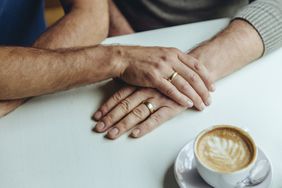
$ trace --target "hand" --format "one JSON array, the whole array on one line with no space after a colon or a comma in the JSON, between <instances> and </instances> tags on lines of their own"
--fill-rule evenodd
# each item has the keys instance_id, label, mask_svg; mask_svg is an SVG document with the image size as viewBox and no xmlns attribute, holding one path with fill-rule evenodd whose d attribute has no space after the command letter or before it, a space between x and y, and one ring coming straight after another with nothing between
<instances>
[{"instance_id":1,"label":"hand","mask_svg":"<svg viewBox=\"0 0 282 188\"><path fill-rule=\"evenodd\" d=\"M203 110L205 105L209 105L211 102L209 91L214 91L215 87L207 69L196 59L189 55L185 54L174 48L150 47L126 46L118 46L119 50L115 53L119 55L115 58L117 64L126 64L120 74L120 78L129 84L146 87L156 88L165 95L177 102L179 104L189 108L195 105L196 109ZM179 74L171 81L167 80L176 72Z\"/></svg>"},{"instance_id":2,"label":"hand","mask_svg":"<svg viewBox=\"0 0 282 188\"><path fill-rule=\"evenodd\" d=\"M146 134L151 131L165 121L173 117L179 113L185 110L186 108L176 103L172 100L163 95L154 89L148 88L143 88L139 89L131 86L128 86L123 88L114 94L108 101L104 103L94 115L94 119L98 121L98 122L95 128L95 131L100 133L107 132L107 137L111 139L115 139L127 132L133 129L130 135L135 138L138 138ZM151 114L149 109L142 101L147 101L154 105L155 111Z\"/></svg>"},{"instance_id":3,"label":"hand","mask_svg":"<svg viewBox=\"0 0 282 188\"><path fill-rule=\"evenodd\" d=\"M26 100L27 99L17 99L17 100L1 101L0 102L0 117L2 117L6 115L17 108L18 107L23 104Z\"/></svg>"}]
</instances>

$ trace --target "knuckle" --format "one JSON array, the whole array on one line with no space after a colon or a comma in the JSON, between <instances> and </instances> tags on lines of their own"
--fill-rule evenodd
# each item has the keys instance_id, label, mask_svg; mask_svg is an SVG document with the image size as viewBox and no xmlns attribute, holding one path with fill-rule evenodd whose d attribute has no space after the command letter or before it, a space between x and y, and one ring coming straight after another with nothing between
<instances>
[{"instance_id":1,"label":"knuckle","mask_svg":"<svg viewBox=\"0 0 282 188\"><path fill-rule=\"evenodd\" d=\"M126 122L120 122L119 124L115 126L117 128L121 131L119 132L124 132L127 128L127 124L129 123Z\"/></svg>"},{"instance_id":2,"label":"knuckle","mask_svg":"<svg viewBox=\"0 0 282 188\"><path fill-rule=\"evenodd\" d=\"M170 47L172 48L169 48L171 52L175 53L179 53L180 51L180 50L174 47Z\"/></svg>"},{"instance_id":3,"label":"knuckle","mask_svg":"<svg viewBox=\"0 0 282 188\"><path fill-rule=\"evenodd\" d=\"M109 114L105 117L104 116L103 121L106 125L107 126L109 126L113 124L113 117L111 113Z\"/></svg>"},{"instance_id":4,"label":"knuckle","mask_svg":"<svg viewBox=\"0 0 282 188\"><path fill-rule=\"evenodd\" d=\"M113 100L116 102L120 102L118 101L122 100L122 91L120 91L116 92L113 96Z\"/></svg>"},{"instance_id":5,"label":"knuckle","mask_svg":"<svg viewBox=\"0 0 282 188\"><path fill-rule=\"evenodd\" d=\"M158 69L154 69L153 71L152 69L152 77L154 80L157 76L158 74L159 76L159 70Z\"/></svg>"},{"instance_id":6,"label":"knuckle","mask_svg":"<svg viewBox=\"0 0 282 188\"><path fill-rule=\"evenodd\" d=\"M150 84L154 86L156 86L159 82L161 77L158 70L156 69L152 69L151 71L146 74L145 75L145 79L148 81L150 81Z\"/></svg>"},{"instance_id":7,"label":"knuckle","mask_svg":"<svg viewBox=\"0 0 282 188\"><path fill-rule=\"evenodd\" d=\"M202 99L198 96L196 96L194 100L194 105L197 106L201 106L203 103Z\"/></svg>"},{"instance_id":8,"label":"knuckle","mask_svg":"<svg viewBox=\"0 0 282 188\"><path fill-rule=\"evenodd\" d=\"M153 125L159 125L161 121L162 117L161 115L157 113L157 114L152 115L151 118L153 122L152 126Z\"/></svg>"},{"instance_id":9,"label":"knuckle","mask_svg":"<svg viewBox=\"0 0 282 188\"><path fill-rule=\"evenodd\" d=\"M153 72L155 71L153 71L151 72L149 74L149 71L146 75L145 73L145 80L150 81L152 83L153 83L154 77L155 77Z\"/></svg>"},{"instance_id":10,"label":"knuckle","mask_svg":"<svg viewBox=\"0 0 282 188\"><path fill-rule=\"evenodd\" d=\"M196 73L192 73L191 75L190 73L189 80L193 83L194 83L198 81L198 75Z\"/></svg>"},{"instance_id":11,"label":"knuckle","mask_svg":"<svg viewBox=\"0 0 282 188\"><path fill-rule=\"evenodd\" d=\"M188 91L189 93L190 87L187 85L189 84L183 84L180 86L180 90L187 93Z\"/></svg>"},{"instance_id":12,"label":"knuckle","mask_svg":"<svg viewBox=\"0 0 282 188\"><path fill-rule=\"evenodd\" d=\"M157 49L162 52L165 52L166 50L166 48L164 47L158 47Z\"/></svg>"},{"instance_id":13,"label":"knuckle","mask_svg":"<svg viewBox=\"0 0 282 188\"><path fill-rule=\"evenodd\" d=\"M135 108L132 112L133 115L140 120L143 120L143 118L145 114L144 110L143 110L139 108Z\"/></svg>"},{"instance_id":14,"label":"knuckle","mask_svg":"<svg viewBox=\"0 0 282 188\"><path fill-rule=\"evenodd\" d=\"M214 82L213 81L213 80L209 78L205 80L205 82L208 88L212 86Z\"/></svg>"},{"instance_id":15,"label":"knuckle","mask_svg":"<svg viewBox=\"0 0 282 188\"><path fill-rule=\"evenodd\" d=\"M129 112L130 110L130 104L129 100L125 99L120 103L121 109L125 112Z\"/></svg>"},{"instance_id":16,"label":"knuckle","mask_svg":"<svg viewBox=\"0 0 282 188\"><path fill-rule=\"evenodd\" d=\"M215 77L214 79L210 74L207 79L208 84L212 85L215 81Z\"/></svg>"},{"instance_id":17,"label":"knuckle","mask_svg":"<svg viewBox=\"0 0 282 188\"><path fill-rule=\"evenodd\" d=\"M169 58L165 55L161 55L160 58L162 61L166 62L168 59Z\"/></svg>"},{"instance_id":18,"label":"knuckle","mask_svg":"<svg viewBox=\"0 0 282 188\"><path fill-rule=\"evenodd\" d=\"M202 91L201 93L202 99L207 100L209 97L210 96L208 91Z\"/></svg>"},{"instance_id":19,"label":"knuckle","mask_svg":"<svg viewBox=\"0 0 282 188\"><path fill-rule=\"evenodd\" d=\"M167 57L170 61L175 59L176 54L178 54L173 50L169 50L171 51L167 52Z\"/></svg>"},{"instance_id":20,"label":"knuckle","mask_svg":"<svg viewBox=\"0 0 282 188\"><path fill-rule=\"evenodd\" d=\"M167 91L164 93L168 96L172 96L174 93L174 89L173 88L169 88L165 90Z\"/></svg>"},{"instance_id":21,"label":"knuckle","mask_svg":"<svg viewBox=\"0 0 282 188\"><path fill-rule=\"evenodd\" d=\"M162 70L164 67L164 62L167 60L163 60L167 58L165 56L161 56L159 60L157 60L154 64L154 69L158 70Z\"/></svg>"},{"instance_id":22,"label":"knuckle","mask_svg":"<svg viewBox=\"0 0 282 188\"><path fill-rule=\"evenodd\" d=\"M105 103L102 107L101 105L100 111L103 113L101 114L106 114L109 108L107 103Z\"/></svg>"},{"instance_id":23,"label":"knuckle","mask_svg":"<svg viewBox=\"0 0 282 188\"><path fill-rule=\"evenodd\" d=\"M161 79L162 78L157 78L155 79L151 82L152 84L155 88L159 88L159 89L164 87L163 83ZM148 91L148 94L153 93L155 93L153 91L155 90L150 88L152 90Z\"/></svg>"},{"instance_id":24,"label":"knuckle","mask_svg":"<svg viewBox=\"0 0 282 188\"><path fill-rule=\"evenodd\" d=\"M194 64L194 69L197 71L202 71L204 67L203 66L202 64L197 61L196 61L192 64Z\"/></svg>"}]
</instances>

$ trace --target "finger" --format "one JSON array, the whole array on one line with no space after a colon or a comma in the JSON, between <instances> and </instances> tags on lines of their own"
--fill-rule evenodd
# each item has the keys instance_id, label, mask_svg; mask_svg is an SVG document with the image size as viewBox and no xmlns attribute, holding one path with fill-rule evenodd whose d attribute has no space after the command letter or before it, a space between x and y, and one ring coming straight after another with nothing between
<instances>
[{"instance_id":1,"label":"finger","mask_svg":"<svg viewBox=\"0 0 282 188\"><path fill-rule=\"evenodd\" d=\"M182 64L177 64L175 67L175 69L179 74L181 76L190 84L202 99L207 106L211 104L211 98L209 92L209 91L200 77L200 76L191 69L184 64L180 63Z\"/></svg>"},{"instance_id":2,"label":"finger","mask_svg":"<svg viewBox=\"0 0 282 188\"><path fill-rule=\"evenodd\" d=\"M176 115L179 111L172 108L166 107L162 107L154 113L148 118L134 129L133 130L130 136L131 136L134 138L138 138L150 132L164 122Z\"/></svg>"},{"instance_id":3,"label":"finger","mask_svg":"<svg viewBox=\"0 0 282 188\"><path fill-rule=\"evenodd\" d=\"M115 139L135 126L139 123L145 120L150 114L150 112L146 105L142 103L137 107L130 113L119 122L111 129L108 131L107 136L107 137L111 139Z\"/></svg>"},{"instance_id":4,"label":"finger","mask_svg":"<svg viewBox=\"0 0 282 188\"><path fill-rule=\"evenodd\" d=\"M181 105L189 108L193 106L193 104L191 100L186 96L179 91L177 89L174 85L164 78L159 81L158 86L159 91L163 93L163 94L177 102L177 103Z\"/></svg>"},{"instance_id":5,"label":"finger","mask_svg":"<svg viewBox=\"0 0 282 188\"><path fill-rule=\"evenodd\" d=\"M99 132L103 132L110 128L111 127L117 122L129 113L136 107L145 100L148 99L149 92L148 92L144 89L137 91L132 94L126 98L124 99L109 112L99 121L95 127L95 131Z\"/></svg>"},{"instance_id":6,"label":"finger","mask_svg":"<svg viewBox=\"0 0 282 188\"><path fill-rule=\"evenodd\" d=\"M134 92L137 88L132 86L126 86L128 87L124 87L118 91L105 102L94 114L93 117L95 120L99 120L105 115L114 107L124 99Z\"/></svg>"},{"instance_id":7,"label":"finger","mask_svg":"<svg viewBox=\"0 0 282 188\"><path fill-rule=\"evenodd\" d=\"M17 100L1 101L0 104L0 117L2 117L6 115L14 110L24 103L27 99L17 99Z\"/></svg>"},{"instance_id":8,"label":"finger","mask_svg":"<svg viewBox=\"0 0 282 188\"><path fill-rule=\"evenodd\" d=\"M179 58L183 63L189 67L199 75L204 82L206 86L209 90L210 91L215 91L215 87L213 79L212 79L210 74L206 67L202 64L195 58L190 55L184 54L179 54Z\"/></svg>"},{"instance_id":9,"label":"finger","mask_svg":"<svg viewBox=\"0 0 282 188\"><path fill-rule=\"evenodd\" d=\"M204 104L202 99L190 84L183 78L179 75L173 80L172 79L172 84L180 91L192 100L193 103L196 108L201 111L205 109L206 105Z\"/></svg>"}]
</instances>

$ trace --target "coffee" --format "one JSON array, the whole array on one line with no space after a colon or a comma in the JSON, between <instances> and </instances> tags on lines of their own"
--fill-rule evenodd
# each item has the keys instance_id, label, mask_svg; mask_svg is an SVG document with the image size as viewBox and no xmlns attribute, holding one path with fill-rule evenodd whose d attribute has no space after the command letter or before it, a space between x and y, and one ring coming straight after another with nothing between
<instances>
[{"instance_id":1,"label":"coffee","mask_svg":"<svg viewBox=\"0 0 282 188\"><path fill-rule=\"evenodd\" d=\"M238 129L231 127L227 127L221 126L223 127L218 127L207 132L200 136L198 140L196 148L196 152L200 161L208 167L216 171L225 173L237 171L246 167L253 161L255 153L255 148L254 144L251 140L250 137L243 132Z\"/></svg>"}]
</instances>

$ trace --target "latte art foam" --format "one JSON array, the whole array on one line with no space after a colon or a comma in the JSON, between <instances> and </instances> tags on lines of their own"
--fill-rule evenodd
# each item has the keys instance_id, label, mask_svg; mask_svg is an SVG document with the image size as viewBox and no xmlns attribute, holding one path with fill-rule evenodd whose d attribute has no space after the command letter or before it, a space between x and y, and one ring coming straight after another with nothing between
<instances>
[{"instance_id":1,"label":"latte art foam","mask_svg":"<svg viewBox=\"0 0 282 188\"><path fill-rule=\"evenodd\" d=\"M226 172L231 172L236 171L245 167L251 162L253 154L252 148L246 137L236 130L225 128L218 128L220 129L215 129L209 132L202 136L198 143L197 151L200 159L204 164L213 169L217 171Z\"/></svg>"}]
</instances>

